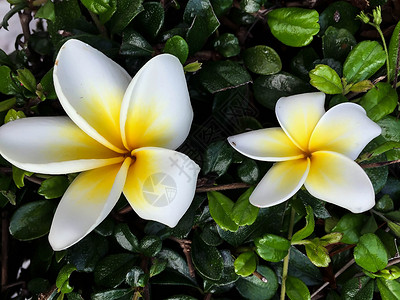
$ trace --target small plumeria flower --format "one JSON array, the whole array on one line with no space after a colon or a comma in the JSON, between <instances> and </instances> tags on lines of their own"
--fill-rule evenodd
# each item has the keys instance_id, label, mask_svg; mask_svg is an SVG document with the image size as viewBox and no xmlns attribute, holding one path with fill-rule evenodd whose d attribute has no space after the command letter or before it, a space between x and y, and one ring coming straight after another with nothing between
<instances>
[{"instance_id":1,"label":"small plumeria flower","mask_svg":"<svg viewBox=\"0 0 400 300\"><path fill-rule=\"evenodd\" d=\"M228 138L229 143L239 152L246 156L258 160L276 162L259 183L250 197L250 202L254 205L260 207L267 207L279 204L290 198L304 185L308 192L315 197L345 208L355 213L359 213L371 209L375 203L375 196L373 187L368 177L361 167L354 161L363 149L370 141L381 133L381 128L367 117L365 110L359 105L352 103L338 104L325 113L324 106L325 94L318 92L280 98L276 105L276 116L281 127L256 130L236 135Z\"/></svg>"},{"instance_id":2,"label":"small plumeria flower","mask_svg":"<svg viewBox=\"0 0 400 300\"><path fill-rule=\"evenodd\" d=\"M72 39L64 44L58 54L53 73L55 89L63 107L69 117L33 117L9 122L0 128L0 154L11 163L22 169L37 173L58 174L81 172L71 184L60 201L50 229L49 240L54 250L62 250L78 242L102 222L114 207L122 192L136 213L142 218L157 221L173 228L189 207L194 196L199 168L189 157L174 150L184 142L190 130L193 114L182 66L177 58L168 54L159 55L150 60L132 79L126 71L99 51L80 41Z\"/></svg>"}]
</instances>

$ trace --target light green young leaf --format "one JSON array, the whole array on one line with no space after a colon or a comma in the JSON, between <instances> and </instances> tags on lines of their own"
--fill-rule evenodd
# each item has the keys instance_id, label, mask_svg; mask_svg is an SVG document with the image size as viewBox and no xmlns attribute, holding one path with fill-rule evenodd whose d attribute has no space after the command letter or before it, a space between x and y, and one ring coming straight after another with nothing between
<instances>
[{"instance_id":1,"label":"light green young leaf","mask_svg":"<svg viewBox=\"0 0 400 300\"><path fill-rule=\"evenodd\" d=\"M254 189L255 188L249 188L246 192L241 195L234 205L231 213L233 221L238 225L240 226L249 225L253 224L257 217L259 210L259 208L254 206L249 202L249 198Z\"/></svg>"},{"instance_id":2,"label":"light green young leaf","mask_svg":"<svg viewBox=\"0 0 400 300\"><path fill-rule=\"evenodd\" d=\"M388 258L387 253L385 247L381 241L376 235L371 233L368 233L362 236L354 249L354 258L357 264L363 268L370 272L376 272L385 268L388 262Z\"/></svg>"},{"instance_id":3,"label":"light green young leaf","mask_svg":"<svg viewBox=\"0 0 400 300\"><path fill-rule=\"evenodd\" d=\"M293 244L306 238L314 232L315 222L314 217L313 210L310 206L306 206L306 213L307 211L306 219L306 223L305 227L294 233L292 237L291 242Z\"/></svg>"},{"instance_id":4,"label":"light green young leaf","mask_svg":"<svg viewBox=\"0 0 400 300\"><path fill-rule=\"evenodd\" d=\"M207 193L208 198L209 202L209 209L211 215L215 221L222 229L234 232L238 230L239 226L233 221L232 216L232 210L234 205L233 201L224 195L218 192L212 191Z\"/></svg>"},{"instance_id":5,"label":"light green young leaf","mask_svg":"<svg viewBox=\"0 0 400 300\"><path fill-rule=\"evenodd\" d=\"M74 265L70 264L67 264L62 267L57 276L56 283L57 288L60 289L61 289L64 284L68 281L71 274L77 269Z\"/></svg>"},{"instance_id":6,"label":"light green young leaf","mask_svg":"<svg viewBox=\"0 0 400 300\"><path fill-rule=\"evenodd\" d=\"M246 252L242 253L238 256L234 262L235 273L243 277L249 276L250 275L256 270L257 264L257 258L254 252L250 251L251 252Z\"/></svg>"},{"instance_id":7,"label":"light green young leaf","mask_svg":"<svg viewBox=\"0 0 400 300\"><path fill-rule=\"evenodd\" d=\"M305 247L306 252L307 256L314 265L318 267L327 267L331 261L328 250L323 246L319 238L316 238L311 241L311 243L307 243L304 245Z\"/></svg>"},{"instance_id":8,"label":"light green young leaf","mask_svg":"<svg viewBox=\"0 0 400 300\"><path fill-rule=\"evenodd\" d=\"M321 91L327 94L341 94L343 90L342 82L338 74L330 67L326 65L320 64L313 69L309 72L310 80L310 84L312 85Z\"/></svg>"},{"instance_id":9,"label":"light green young leaf","mask_svg":"<svg viewBox=\"0 0 400 300\"><path fill-rule=\"evenodd\" d=\"M288 276L286 282L286 293L290 300L307 300L311 299L310 293L307 286L304 283L304 282L297 278L296 277Z\"/></svg>"},{"instance_id":10,"label":"light green young leaf","mask_svg":"<svg viewBox=\"0 0 400 300\"><path fill-rule=\"evenodd\" d=\"M282 260L288 253L290 246L290 241L282 237L272 234L267 234L262 237L258 238L257 237L254 241L256 247L256 251L258 255L264 259L264 260L274 262L278 262Z\"/></svg>"},{"instance_id":11,"label":"light green young leaf","mask_svg":"<svg viewBox=\"0 0 400 300\"><path fill-rule=\"evenodd\" d=\"M17 70L18 75L16 77L21 84L27 89L32 92L35 93L36 89L36 80L34 76L31 72L31 71L25 68L23 69L21 69Z\"/></svg>"},{"instance_id":12,"label":"light green young leaf","mask_svg":"<svg viewBox=\"0 0 400 300\"><path fill-rule=\"evenodd\" d=\"M377 283L378 289L379 289L382 300L387 300L400 299L400 283L394 280L389 280L382 278L378 278Z\"/></svg>"},{"instance_id":13,"label":"light green young leaf","mask_svg":"<svg viewBox=\"0 0 400 300\"><path fill-rule=\"evenodd\" d=\"M189 49L188 45L184 39L180 36L179 35L175 35L167 40L163 52L171 54L177 57L183 65L186 61L189 53Z\"/></svg>"}]
</instances>

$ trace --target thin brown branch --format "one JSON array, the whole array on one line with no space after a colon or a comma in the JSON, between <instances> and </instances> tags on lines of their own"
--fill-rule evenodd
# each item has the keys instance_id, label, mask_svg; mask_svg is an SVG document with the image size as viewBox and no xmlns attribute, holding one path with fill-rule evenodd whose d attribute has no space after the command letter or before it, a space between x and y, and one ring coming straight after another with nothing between
<instances>
[{"instance_id":1,"label":"thin brown branch","mask_svg":"<svg viewBox=\"0 0 400 300\"><path fill-rule=\"evenodd\" d=\"M395 265L399 263L400 263L400 257L396 257L392 259L388 262L387 267Z\"/></svg>"},{"instance_id":2,"label":"thin brown branch","mask_svg":"<svg viewBox=\"0 0 400 300\"><path fill-rule=\"evenodd\" d=\"M252 274L258 278L265 283L269 282L268 281L265 277L258 272L256 271L255 270Z\"/></svg>"},{"instance_id":3,"label":"thin brown branch","mask_svg":"<svg viewBox=\"0 0 400 300\"><path fill-rule=\"evenodd\" d=\"M193 278L195 278L195 269L192 261L191 254L191 241L186 239L179 239L175 237L172 236L168 238L178 243L183 250L188 265L190 276Z\"/></svg>"},{"instance_id":4,"label":"thin brown branch","mask_svg":"<svg viewBox=\"0 0 400 300\"><path fill-rule=\"evenodd\" d=\"M400 160L395 160L393 161L379 162L367 164L362 164L360 165L363 169L372 168L380 167L389 165L393 164L400 163Z\"/></svg>"},{"instance_id":5,"label":"thin brown branch","mask_svg":"<svg viewBox=\"0 0 400 300\"><path fill-rule=\"evenodd\" d=\"M251 187L251 185L246 183L233 183L231 184L220 185L212 186L201 186L196 188L196 192L198 193L202 192L215 191L227 190L236 189L246 188Z\"/></svg>"},{"instance_id":6,"label":"thin brown branch","mask_svg":"<svg viewBox=\"0 0 400 300\"><path fill-rule=\"evenodd\" d=\"M29 24L32 19L31 11L28 9L26 9L22 12L18 12L19 17L23 33L24 38L24 42L26 45L30 37L30 31Z\"/></svg>"}]
</instances>

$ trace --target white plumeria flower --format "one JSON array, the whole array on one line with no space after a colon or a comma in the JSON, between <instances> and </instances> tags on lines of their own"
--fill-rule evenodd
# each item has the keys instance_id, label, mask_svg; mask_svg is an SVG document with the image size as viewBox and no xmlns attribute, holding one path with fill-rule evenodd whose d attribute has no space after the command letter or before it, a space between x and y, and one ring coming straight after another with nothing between
<instances>
[{"instance_id":1,"label":"white plumeria flower","mask_svg":"<svg viewBox=\"0 0 400 300\"><path fill-rule=\"evenodd\" d=\"M78 242L104 220L116 203L123 192L135 212L142 218L157 221L173 228L189 207L194 196L199 166L185 155L173 150L183 143L189 132L193 115L182 65L176 57L166 54L154 57L132 79L124 69L100 52L85 43L72 39L64 44L58 54L54 69L54 84L59 100L69 117L33 117L9 122L0 128L0 155L18 167L35 173L60 174L84 171L72 183L64 194L56 211L49 235L49 241L54 250L62 250Z\"/></svg>"},{"instance_id":2,"label":"white plumeria flower","mask_svg":"<svg viewBox=\"0 0 400 300\"><path fill-rule=\"evenodd\" d=\"M381 128L367 117L365 110L359 105L352 103L344 103L335 106L325 113L324 106L325 94L319 93L309 93L280 98L276 105L276 116L281 127L256 130L236 135L228 138L229 143L239 152L246 156L257 160L277 162L271 168L257 186L250 197L250 202L254 205L260 207L269 207L283 202L290 198L304 185L308 192L315 197L345 208L355 213L359 213L372 208L375 203L375 196L372 184L363 169L354 161L363 149L370 141L381 133Z\"/></svg>"}]
</instances>

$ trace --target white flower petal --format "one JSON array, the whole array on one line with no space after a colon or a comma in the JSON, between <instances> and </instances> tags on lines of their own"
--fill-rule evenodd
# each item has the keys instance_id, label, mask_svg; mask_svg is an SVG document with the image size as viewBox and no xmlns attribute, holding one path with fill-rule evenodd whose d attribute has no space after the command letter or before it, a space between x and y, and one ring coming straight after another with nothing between
<instances>
[{"instance_id":1,"label":"white flower petal","mask_svg":"<svg viewBox=\"0 0 400 300\"><path fill-rule=\"evenodd\" d=\"M359 165L349 158L341 154L327 151L319 151L312 154L310 171L305 182L305 187L313 196L323 200L345 208L354 213L359 213L371 209L375 203L375 196L373 187L367 175Z\"/></svg>"},{"instance_id":2,"label":"white flower petal","mask_svg":"<svg viewBox=\"0 0 400 300\"><path fill-rule=\"evenodd\" d=\"M130 158L126 158L123 164L116 164L84 172L79 175L72 183L65 193L58 206L52 223L49 235L49 241L53 249L57 251L65 249L76 243L92 231L95 227L101 223L114 207L120 196L127 176L127 172L132 161Z\"/></svg>"},{"instance_id":3,"label":"white flower petal","mask_svg":"<svg viewBox=\"0 0 400 300\"><path fill-rule=\"evenodd\" d=\"M312 152L321 150L338 152L343 154L354 160L356 159L365 146L374 138L381 134L381 129L378 125L368 118L364 109L359 105L352 103L343 103L335 106L325 113L315 128L310 139L309 150Z\"/></svg>"},{"instance_id":4,"label":"white flower petal","mask_svg":"<svg viewBox=\"0 0 400 300\"><path fill-rule=\"evenodd\" d=\"M307 157L303 159L299 159L280 162L274 164L257 186L249 198L250 203L258 207L268 207L276 205L287 200L295 194L299 190L306 180L310 167L310 161Z\"/></svg>"},{"instance_id":5,"label":"white flower petal","mask_svg":"<svg viewBox=\"0 0 400 300\"><path fill-rule=\"evenodd\" d=\"M99 143L87 135L79 128L67 117L33 117L16 120L8 123L0 127L0 154L13 164L22 169L37 173L54 174L63 174L81 171L103 166L117 163L123 160L122 156Z\"/></svg>"},{"instance_id":6,"label":"white flower petal","mask_svg":"<svg viewBox=\"0 0 400 300\"><path fill-rule=\"evenodd\" d=\"M197 177L200 170L199 166L184 154L175 151L159 148L150 147L137 149L133 154L136 158L136 160L129 169L127 180L123 191L130 204L134 210L141 218L160 222L169 226L174 227L189 207L194 197L197 181Z\"/></svg>"},{"instance_id":7,"label":"white flower petal","mask_svg":"<svg viewBox=\"0 0 400 300\"><path fill-rule=\"evenodd\" d=\"M128 88L124 97L121 110L121 126L122 136L125 146L129 149L135 149L148 146L175 149L182 144L188 135L193 117L193 113L182 65L176 57L168 54L163 54L155 57L145 64L142 68L135 76Z\"/></svg>"},{"instance_id":8,"label":"white flower petal","mask_svg":"<svg viewBox=\"0 0 400 300\"><path fill-rule=\"evenodd\" d=\"M124 149L121 138L119 121L121 105L124 93L131 79L128 73L118 65L99 51L84 43L74 39L69 39L61 48L58 54L54 68L54 84L59 99L64 109L71 119L84 131L89 135L104 145L115 151L120 152Z\"/></svg>"},{"instance_id":9,"label":"white flower petal","mask_svg":"<svg viewBox=\"0 0 400 300\"><path fill-rule=\"evenodd\" d=\"M281 161L295 159L304 157L303 152L292 142L281 128L269 128L267 129L261 129L248 132L229 137L228 140L232 147L240 153L253 159L264 161Z\"/></svg>"},{"instance_id":10,"label":"white flower petal","mask_svg":"<svg viewBox=\"0 0 400 300\"><path fill-rule=\"evenodd\" d=\"M282 128L298 147L307 152L310 137L316 125L325 112L324 107L325 94L318 92L314 93L307 93L281 98L277 101L276 108L276 115Z\"/></svg>"}]
</instances>

